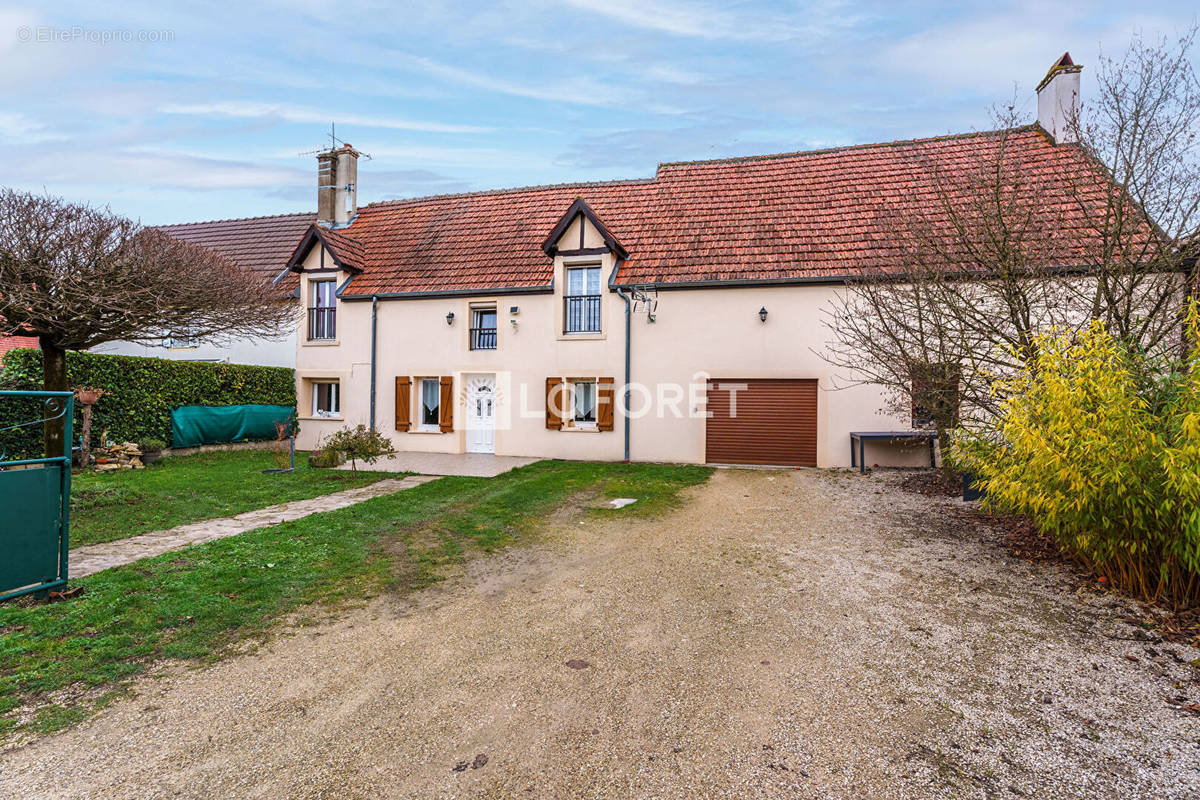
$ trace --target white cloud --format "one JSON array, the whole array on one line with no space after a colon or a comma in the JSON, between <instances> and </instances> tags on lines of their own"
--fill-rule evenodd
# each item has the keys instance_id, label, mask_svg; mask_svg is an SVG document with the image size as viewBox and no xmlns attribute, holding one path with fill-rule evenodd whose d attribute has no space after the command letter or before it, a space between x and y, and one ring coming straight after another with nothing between
<instances>
[{"instance_id":1,"label":"white cloud","mask_svg":"<svg viewBox=\"0 0 1200 800\"><path fill-rule=\"evenodd\" d=\"M1110 17L1097 20L1081 6L1067 4L1051 7L1041 2L1022 4L1006 12L929 28L899 41L880 53L879 64L884 70L919 75L937 85L989 94L1010 91L1015 82L1026 93L1031 92L1053 63L1066 51L1070 51L1077 63L1085 64L1085 80L1091 74L1086 68L1102 44L1106 50L1123 51L1135 29L1150 35L1172 32L1175 28L1163 19L1132 15L1117 19Z\"/></svg>"},{"instance_id":2,"label":"white cloud","mask_svg":"<svg viewBox=\"0 0 1200 800\"><path fill-rule=\"evenodd\" d=\"M132 149L94 150L76 149L37 153L14 164L7 176L15 182L36 182L55 194L74 194L65 187L104 185L183 188L197 190L226 190L252 188L272 188L299 181L308 182L312 176L306 170L146 149Z\"/></svg>"},{"instance_id":3,"label":"white cloud","mask_svg":"<svg viewBox=\"0 0 1200 800\"><path fill-rule=\"evenodd\" d=\"M440 63L427 58L394 52L395 56L413 68L432 76L451 82L483 89L488 91L539 100L597 106L614 106L626 102L627 98L615 96L614 89L591 80L572 80L569 85L551 81L527 84Z\"/></svg>"},{"instance_id":4,"label":"white cloud","mask_svg":"<svg viewBox=\"0 0 1200 800\"><path fill-rule=\"evenodd\" d=\"M158 109L161 113L170 114L258 119L276 119L289 122L310 123L320 123L333 122L357 126L440 133L472 134L490 132L490 128L478 126L413 120L383 116L342 113L331 109L325 110L288 105L246 101L223 101L219 102L184 104L165 104Z\"/></svg>"},{"instance_id":5,"label":"white cloud","mask_svg":"<svg viewBox=\"0 0 1200 800\"><path fill-rule=\"evenodd\" d=\"M811 4L788 15L771 14L757 8L753 13L740 14L701 3L680 3L667 0L565 0L568 5L630 26L678 36L717 40L760 41L780 41L823 34L833 27L842 27L857 21L858 17L841 9L841 3L823 3Z\"/></svg>"},{"instance_id":6,"label":"white cloud","mask_svg":"<svg viewBox=\"0 0 1200 800\"><path fill-rule=\"evenodd\" d=\"M52 131L44 124L26 113L0 110L0 139L16 143L24 143L45 142L59 140L67 138Z\"/></svg>"}]
</instances>

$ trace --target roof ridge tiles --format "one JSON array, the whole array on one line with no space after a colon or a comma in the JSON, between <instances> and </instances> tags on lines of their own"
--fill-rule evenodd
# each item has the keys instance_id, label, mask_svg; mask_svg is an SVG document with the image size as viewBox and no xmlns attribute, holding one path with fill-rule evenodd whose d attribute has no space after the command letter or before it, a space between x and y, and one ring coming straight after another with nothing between
<instances>
[{"instance_id":1,"label":"roof ridge tiles","mask_svg":"<svg viewBox=\"0 0 1200 800\"><path fill-rule=\"evenodd\" d=\"M486 196L498 196L550 190L635 185L652 185L658 182L658 173L664 168L684 166L698 166L760 161L780 160L805 156L814 156L848 151L898 147L909 145L994 136L1004 133L1019 133L1037 130L1037 123L1010 128L979 131L869 143L854 144L835 147L746 156L664 162L658 164L655 177L620 179L597 181L567 182L487 189L453 193L438 194L373 202L364 207L375 209L413 205L434 201Z\"/></svg>"},{"instance_id":2,"label":"roof ridge tiles","mask_svg":"<svg viewBox=\"0 0 1200 800\"><path fill-rule=\"evenodd\" d=\"M758 155L726 157L713 159L685 160L669 162L662 162L657 166L660 171L665 167L692 166L759 161L780 160L805 156L811 156L877 148L887 148L972 138L979 138L1009 133L1020 133L1037 130L1037 123L1031 123L1026 125L985 131L976 131L871 143L863 143L824 148Z\"/></svg>"},{"instance_id":3,"label":"roof ridge tiles","mask_svg":"<svg viewBox=\"0 0 1200 800\"><path fill-rule=\"evenodd\" d=\"M479 190L464 192L440 194L373 202L368 204L365 208L376 208L416 204L433 201L492 195L504 195L560 189L637 185L651 185L657 182L655 177L618 179L599 181L570 182Z\"/></svg>"},{"instance_id":4,"label":"roof ridge tiles","mask_svg":"<svg viewBox=\"0 0 1200 800\"><path fill-rule=\"evenodd\" d=\"M304 217L308 216L316 218L316 212L289 212L247 217L230 218L161 224L147 227L162 228L173 228L202 225L208 225L220 223L245 222L272 219L280 219L290 217Z\"/></svg>"}]
</instances>

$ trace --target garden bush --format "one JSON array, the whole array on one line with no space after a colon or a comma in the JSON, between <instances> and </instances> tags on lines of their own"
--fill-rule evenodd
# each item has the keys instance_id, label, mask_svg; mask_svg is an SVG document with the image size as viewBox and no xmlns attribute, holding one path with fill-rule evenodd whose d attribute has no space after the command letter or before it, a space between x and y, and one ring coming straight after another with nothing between
<instances>
[{"instance_id":1,"label":"garden bush","mask_svg":"<svg viewBox=\"0 0 1200 800\"><path fill-rule=\"evenodd\" d=\"M1057 541L1061 549L1121 589L1145 599L1185 607L1200 601L1200 359L1195 355L1177 370L1149 364L1097 325L1076 337L1048 335L1037 340L1037 358L1026 360L1017 376L996 382L995 390L1003 398L998 424L988 432L958 433L952 450L956 465L978 476L989 506L1027 516ZM1193 338L1199 331L1193 310L1190 328Z\"/></svg>"},{"instance_id":2,"label":"garden bush","mask_svg":"<svg viewBox=\"0 0 1200 800\"><path fill-rule=\"evenodd\" d=\"M357 461L361 460L372 465L379 457L393 455L395 451L391 441L378 431L369 430L362 424L355 427L348 426L333 433L321 443L321 450L336 453L351 460L353 470L357 472Z\"/></svg>"},{"instance_id":3,"label":"garden bush","mask_svg":"<svg viewBox=\"0 0 1200 800\"><path fill-rule=\"evenodd\" d=\"M308 456L308 462L311 467L318 468L333 468L341 465L344 461L342 454L336 450L315 450Z\"/></svg>"},{"instance_id":4,"label":"garden bush","mask_svg":"<svg viewBox=\"0 0 1200 800\"><path fill-rule=\"evenodd\" d=\"M92 439L97 446L106 430L108 439L117 442L152 439L171 442L171 408L188 405L218 406L248 404L295 405L294 371L288 368L216 363L173 361L163 359L78 352L68 352L67 359L68 385L102 388L105 394L93 407ZM40 350L11 350L0 360L0 387L7 389L40 389L42 385L42 363ZM0 433L0 445L6 447L8 456L42 453L42 426L35 425ZM0 427L42 417L40 403L5 401L0 404ZM77 403L75 429L78 435L80 407Z\"/></svg>"}]
</instances>

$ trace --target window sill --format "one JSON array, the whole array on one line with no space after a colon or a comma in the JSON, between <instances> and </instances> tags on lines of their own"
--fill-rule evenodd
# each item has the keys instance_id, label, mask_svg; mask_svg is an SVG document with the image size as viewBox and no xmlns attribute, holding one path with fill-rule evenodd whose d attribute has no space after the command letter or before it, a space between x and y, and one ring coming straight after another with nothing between
<instances>
[{"instance_id":1,"label":"window sill","mask_svg":"<svg viewBox=\"0 0 1200 800\"><path fill-rule=\"evenodd\" d=\"M335 416L326 416L304 415L297 417L301 420L310 421L326 421L339 422L345 420L341 415Z\"/></svg>"},{"instance_id":2,"label":"window sill","mask_svg":"<svg viewBox=\"0 0 1200 800\"><path fill-rule=\"evenodd\" d=\"M559 341L588 341L603 340L607 338L605 332L582 332L578 333L562 333L557 337Z\"/></svg>"},{"instance_id":3,"label":"window sill","mask_svg":"<svg viewBox=\"0 0 1200 800\"><path fill-rule=\"evenodd\" d=\"M597 433L601 432L597 425L583 426L578 426L569 424L560 429L565 432L590 433Z\"/></svg>"},{"instance_id":4,"label":"window sill","mask_svg":"<svg viewBox=\"0 0 1200 800\"><path fill-rule=\"evenodd\" d=\"M341 342L336 339L321 339L317 340L305 340L302 344L307 347L319 347L338 346Z\"/></svg>"},{"instance_id":5,"label":"window sill","mask_svg":"<svg viewBox=\"0 0 1200 800\"><path fill-rule=\"evenodd\" d=\"M438 428L422 428L410 427L408 433L417 434L433 434L435 435L445 433Z\"/></svg>"}]
</instances>

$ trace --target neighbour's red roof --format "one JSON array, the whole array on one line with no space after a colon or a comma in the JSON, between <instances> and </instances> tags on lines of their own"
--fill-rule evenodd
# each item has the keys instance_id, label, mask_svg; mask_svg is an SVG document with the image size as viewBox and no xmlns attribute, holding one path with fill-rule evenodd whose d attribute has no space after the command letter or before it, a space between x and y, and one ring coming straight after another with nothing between
<instances>
[{"instance_id":1,"label":"neighbour's red roof","mask_svg":"<svg viewBox=\"0 0 1200 800\"><path fill-rule=\"evenodd\" d=\"M553 261L540 249L546 237L574 201L581 198L629 253L617 274L617 284L816 279L835 279L896 262L899 254L892 221L909 210L937 223L944 198L932 175L966 175L990 163L1002 147L1022 180L1041 181L1041 211L1061 225L1082 224L1082 214L1061 176L1097 171L1079 147L1054 145L1038 127L788 154L660 165L656 179L524 188L396 201L362 208L351 225L336 232L349 255L362 269L342 296L549 287ZM1081 252L1068 236L1055 236L1043 244L1047 264L1080 265Z\"/></svg>"},{"instance_id":2,"label":"neighbour's red roof","mask_svg":"<svg viewBox=\"0 0 1200 800\"><path fill-rule=\"evenodd\" d=\"M0 359L11 350L23 348L40 349L39 340L37 336L8 336L0 335Z\"/></svg>"},{"instance_id":3,"label":"neighbour's red roof","mask_svg":"<svg viewBox=\"0 0 1200 800\"><path fill-rule=\"evenodd\" d=\"M313 212L157 226L157 229L177 238L212 249L241 267L273 280L283 271L294 248L304 233L317 217Z\"/></svg>"}]
</instances>

